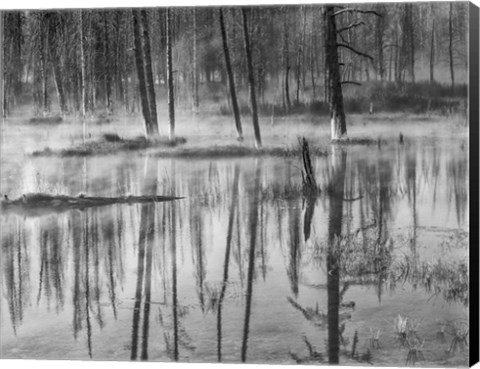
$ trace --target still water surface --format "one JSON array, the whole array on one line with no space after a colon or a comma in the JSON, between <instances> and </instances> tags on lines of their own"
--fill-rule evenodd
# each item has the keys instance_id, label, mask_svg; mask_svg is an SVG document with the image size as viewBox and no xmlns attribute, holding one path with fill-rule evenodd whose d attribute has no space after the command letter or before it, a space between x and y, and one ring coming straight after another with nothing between
<instances>
[{"instance_id":1,"label":"still water surface","mask_svg":"<svg viewBox=\"0 0 480 369\"><path fill-rule=\"evenodd\" d=\"M196 362L253 362L257 363L338 362L344 364L379 365L466 366L469 360L464 331L468 328L468 149L466 139L417 140L405 145L333 148L328 157L315 158L315 174L323 193L315 200L304 200L300 194L301 177L299 160L278 158L211 160L156 159L131 155L82 158L30 158L2 151L2 191L14 196L27 192L121 196L128 194L173 194L186 197L176 202L136 205L123 204L56 214L1 214L1 241L1 358L13 358L187 361Z\"/></svg>"}]
</instances>

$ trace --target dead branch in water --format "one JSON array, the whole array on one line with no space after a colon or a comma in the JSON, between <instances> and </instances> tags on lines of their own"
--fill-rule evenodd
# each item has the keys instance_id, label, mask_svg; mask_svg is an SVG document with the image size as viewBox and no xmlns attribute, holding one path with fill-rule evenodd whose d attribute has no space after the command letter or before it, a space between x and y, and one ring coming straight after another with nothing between
<instances>
[{"instance_id":1,"label":"dead branch in water","mask_svg":"<svg viewBox=\"0 0 480 369\"><path fill-rule=\"evenodd\" d=\"M300 141L300 144L302 152L303 171L302 172L302 184L303 192L304 196L309 197L316 197L320 191L317 185L311 160L310 156L310 152L307 140L303 137Z\"/></svg>"},{"instance_id":2,"label":"dead branch in water","mask_svg":"<svg viewBox=\"0 0 480 369\"><path fill-rule=\"evenodd\" d=\"M143 203L172 201L182 199L182 197L149 195L142 196L99 197L80 195L76 196L56 195L37 193L25 194L16 199L11 200L5 195L0 202L0 208L3 213L14 213L25 216L39 216L54 213L59 213L73 209L82 210L89 208L124 203L124 204Z\"/></svg>"}]
</instances>

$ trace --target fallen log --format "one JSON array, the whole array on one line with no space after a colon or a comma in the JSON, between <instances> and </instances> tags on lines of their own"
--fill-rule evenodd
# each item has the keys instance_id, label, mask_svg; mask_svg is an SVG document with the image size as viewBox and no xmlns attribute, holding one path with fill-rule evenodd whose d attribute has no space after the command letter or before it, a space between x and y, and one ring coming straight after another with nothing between
<instances>
[{"instance_id":1,"label":"fallen log","mask_svg":"<svg viewBox=\"0 0 480 369\"><path fill-rule=\"evenodd\" d=\"M31 193L23 195L16 199L10 200L5 194L0 203L0 208L3 213L14 213L25 216L38 216L53 213L59 213L74 209L81 210L96 207L117 204L123 204L146 203L172 201L184 198L183 197L151 195L141 196L102 197L88 196L81 194L77 196L58 195L54 195L39 193Z\"/></svg>"}]
</instances>

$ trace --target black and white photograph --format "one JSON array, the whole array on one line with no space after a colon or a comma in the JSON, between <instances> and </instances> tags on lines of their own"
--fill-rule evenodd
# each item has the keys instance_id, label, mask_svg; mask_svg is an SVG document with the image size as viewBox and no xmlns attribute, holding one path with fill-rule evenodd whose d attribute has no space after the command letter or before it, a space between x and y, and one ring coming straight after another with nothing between
<instances>
[{"instance_id":1,"label":"black and white photograph","mask_svg":"<svg viewBox=\"0 0 480 369\"><path fill-rule=\"evenodd\" d=\"M478 223L478 6L467 1L417 2L261 3L168 5L84 6L78 0L73 8L16 8L14 3L0 5L0 359L97 361L265 364L467 368L478 358L478 259Z\"/></svg>"}]
</instances>

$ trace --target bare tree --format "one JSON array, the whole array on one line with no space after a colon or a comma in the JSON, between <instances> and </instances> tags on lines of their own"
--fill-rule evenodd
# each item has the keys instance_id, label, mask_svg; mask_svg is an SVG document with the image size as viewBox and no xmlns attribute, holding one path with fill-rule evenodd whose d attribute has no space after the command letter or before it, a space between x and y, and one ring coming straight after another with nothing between
<instances>
[{"instance_id":1,"label":"bare tree","mask_svg":"<svg viewBox=\"0 0 480 369\"><path fill-rule=\"evenodd\" d=\"M222 37L222 41L226 67L228 76L231 100L233 109L238 140L243 142L243 135L241 122L240 117L240 113L237 100L233 70L232 69L229 50L227 37L224 20L223 10L220 7L219 12L220 25Z\"/></svg>"},{"instance_id":2,"label":"bare tree","mask_svg":"<svg viewBox=\"0 0 480 369\"><path fill-rule=\"evenodd\" d=\"M262 145L261 137L258 119L257 103L256 99L255 86L253 64L252 60L250 40L249 35L247 21L248 12L247 8L242 8L243 25L243 29L245 45L245 49L247 58L248 74L252 112L252 116L254 132L255 136L255 146L259 149Z\"/></svg>"},{"instance_id":3,"label":"bare tree","mask_svg":"<svg viewBox=\"0 0 480 369\"><path fill-rule=\"evenodd\" d=\"M453 3L451 2L449 6L449 19L448 23L449 27L448 26L449 36L449 63L450 67L451 83L451 88L453 92L455 83L454 73L454 69L453 50Z\"/></svg>"},{"instance_id":4,"label":"bare tree","mask_svg":"<svg viewBox=\"0 0 480 369\"><path fill-rule=\"evenodd\" d=\"M144 55L141 32L141 16L139 10L132 10L133 20L134 39L135 49L135 58L141 103L142 109L142 113L144 118L146 135L150 135L154 132L152 128L149 102L146 84L145 66L144 59Z\"/></svg>"},{"instance_id":5,"label":"bare tree","mask_svg":"<svg viewBox=\"0 0 480 369\"><path fill-rule=\"evenodd\" d=\"M172 9L168 8L166 10L167 44L167 74L168 96L169 122L169 136L170 140L175 140L175 114L174 91L173 76L172 53L172 29L173 25L172 20Z\"/></svg>"}]
</instances>

